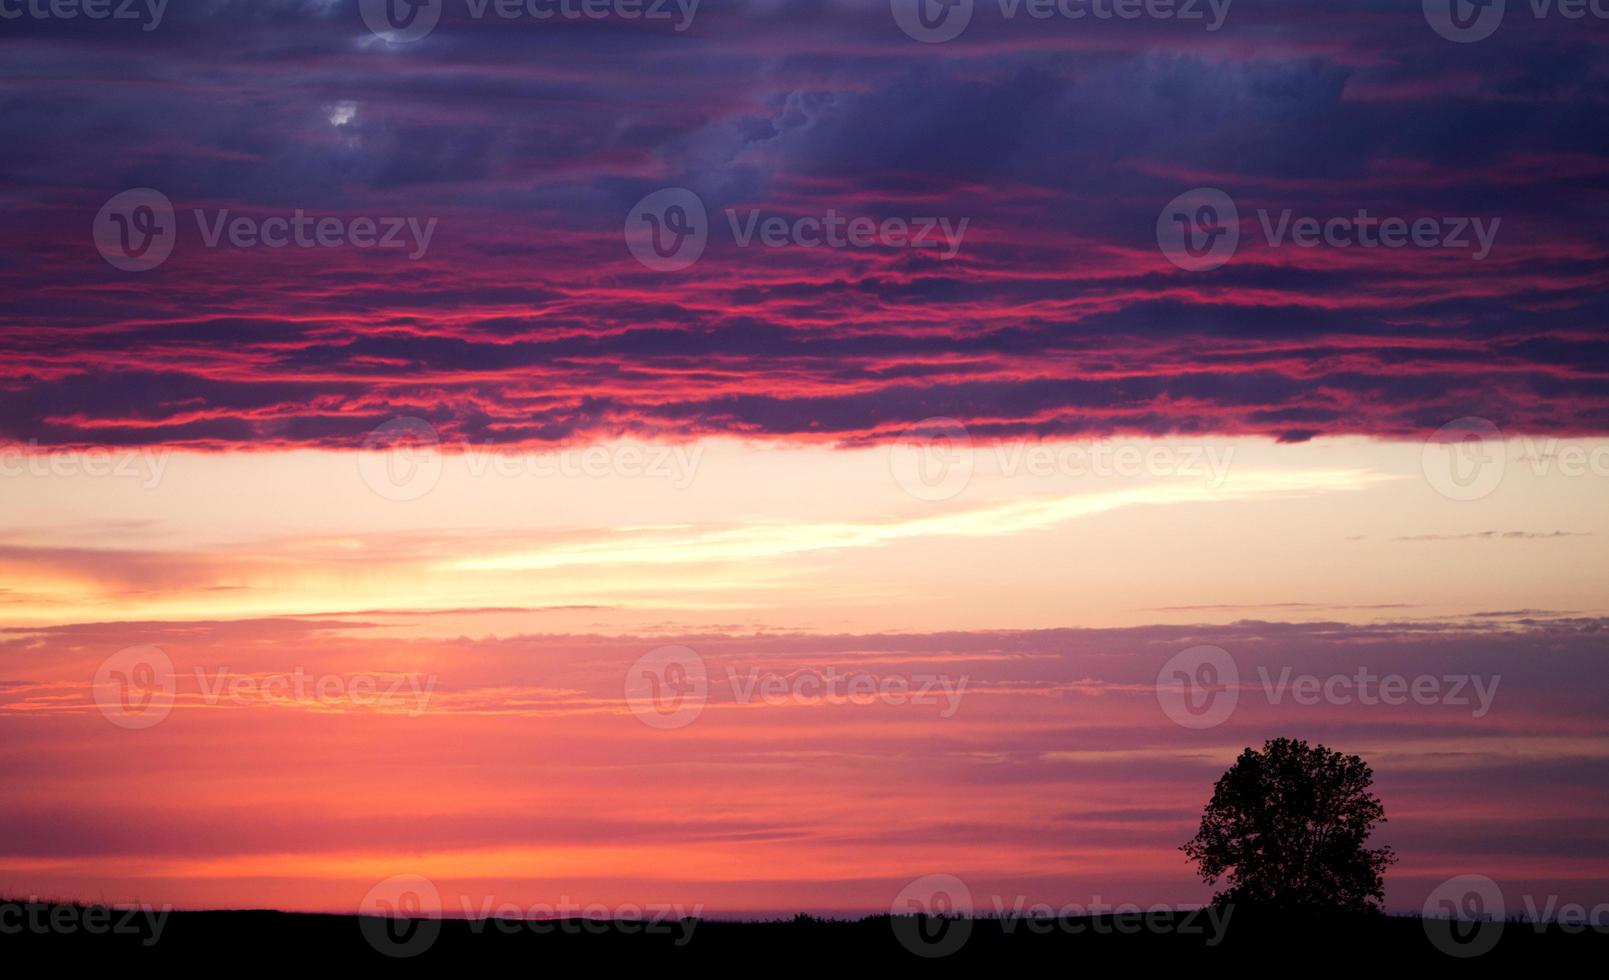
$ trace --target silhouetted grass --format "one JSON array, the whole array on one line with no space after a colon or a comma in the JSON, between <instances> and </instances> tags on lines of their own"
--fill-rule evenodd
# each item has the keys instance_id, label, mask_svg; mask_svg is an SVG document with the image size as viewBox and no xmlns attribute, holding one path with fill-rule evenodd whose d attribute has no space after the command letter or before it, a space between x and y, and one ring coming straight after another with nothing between
<instances>
[{"instance_id":1,"label":"silhouetted grass","mask_svg":"<svg viewBox=\"0 0 1609 980\"><path fill-rule=\"evenodd\" d=\"M1401 969L1490 974L1601 967L1609 950L1609 935L1515 922L1504 923L1493 948L1475 958L1457 959L1433 943L1427 930L1450 930L1450 923L1406 917L1284 921L1268 916L1231 916L1220 930L1188 912L1149 917L1106 915L1054 920L977 918L968 920L878 916L850 921L803 916L768 922L673 920L648 930L643 923L591 920L387 920L263 911L171 912L156 925L160 910L127 910L37 901L4 903L0 944L10 962L16 957L47 957L41 963L82 962L207 965L222 968L270 963L420 970L597 968L604 965L684 969L716 968L767 973L783 969L966 973L996 977L1003 971L1055 971L1059 975L1169 968L1294 973ZM84 918L97 909L125 928L89 932ZM912 952L952 947L943 957L927 958ZM398 959L383 954L377 947L414 954Z\"/></svg>"}]
</instances>

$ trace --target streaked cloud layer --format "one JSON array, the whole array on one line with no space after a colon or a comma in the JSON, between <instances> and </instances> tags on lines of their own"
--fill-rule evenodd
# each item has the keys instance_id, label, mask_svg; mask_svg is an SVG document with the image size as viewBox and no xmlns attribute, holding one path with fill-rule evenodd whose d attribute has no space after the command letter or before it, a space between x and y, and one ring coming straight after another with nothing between
<instances>
[{"instance_id":1,"label":"streaked cloud layer","mask_svg":"<svg viewBox=\"0 0 1609 980\"><path fill-rule=\"evenodd\" d=\"M126 478L43 472L7 478L0 529L0 605L13 625L53 626L89 621L220 619L375 611L460 613L441 620L403 620L407 631L629 633L763 628L858 632L1222 622L1248 616L1369 622L1386 615L1442 619L1517 608L1602 616L1609 518L1599 505L1609 471L1577 473L1530 461L1549 448L1520 441L1489 447L1503 479L1479 500L1449 500L1419 445L1342 438L1286 446L1250 439L975 446L942 463L970 479L935 499L904 465L924 458L906 447L783 448L726 440L693 443L657 477L623 462L650 456L643 446L598 447L603 469L567 468L541 457L435 456L440 475L417 499L393 499L381 453L176 453ZM1570 440L1552 451L1609 459L1603 440ZM1133 469L1091 461L1142 460Z\"/></svg>"},{"instance_id":2,"label":"streaked cloud layer","mask_svg":"<svg viewBox=\"0 0 1609 980\"><path fill-rule=\"evenodd\" d=\"M1380 773L1391 842L1408 857L1391 879L1391 907L1412 908L1444 877L1480 872L1532 893L1590 900L1609 882L1609 859L1592 824L1605 801L1601 647L1604 520L1600 477L1536 473L1513 444L1510 476L1487 498L1454 505L1426 477L1419 445L1325 438L1294 446L1250 439L1195 446L1222 471L1104 475L1007 471L1014 450L981 453L971 484L949 501L914 498L889 469L890 450L697 445L689 481L549 475L451 456L433 493L411 501L384 500L349 453L175 454L154 486L79 475L8 480L9 521L0 537L0 649L0 779L16 790L0 822L0 882L10 890L205 905L349 909L381 878L426 874L452 903L673 902L729 913L881 910L912 876L943 870L989 893L1053 902L1193 902L1206 896L1175 852L1216 775L1239 748L1277 734L1307 737L1365 755ZM1234 713L1206 730L1174 724L1156 690L1172 657L1209 644L1238 664ZM173 663L172 706L152 728L128 729L106 714L100 678L128 652L156 647ZM701 658L709 689L696 718L669 730L642 724L641 657L681 647ZM1411 695L1371 701L1389 675Z\"/></svg>"},{"instance_id":3,"label":"streaked cloud layer","mask_svg":"<svg viewBox=\"0 0 1609 980\"><path fill-rule=\"evenodd\" d=\"M916 44L898 30L885 3L706 3L686 32L651 22L474 18L452 3L435 34L411 45L380 42L346 2L175 4L156 32L83 22L12 21L5 31L6 207L0 437L44 444L177 444L210 447L352 446L393 416L423 417L450 442L527 446L636 433L877 442L930 415L957 417L978 435L1257 434L1293 441L1338 432L1418 437L1459 416L1480 415L1511 431L1602 433L1609 425L1602 332L1606 276L1603 208L1605 67L1599 24L1517 17L1480 45L1449 44L1430 30L1417 3L1300 4L1237 0L1220 31L1182 23L1006 20L985 3L965 36L946 45ZM378 249L206 248L192 209L217 216L402 216L439 222L423 259ZM724 210L782 216L943 217L970 222L956 258L921 249L738 248ZM1488 258L1455 249L1270 247L1259 225L1294 215L1500 220ZM160 188L179 207L180 243L167 265L147 274L118 273L98 257L86 229L109 196L132 187ZM692 188L709 204L713 240L701 263L682 273L649 272L629 256L620 229L636 201L667 185ZM1164 204L1200 185L1223 187L1239 204L1245 235L1234 262L1209 274L1179 271L1158 251L1154 229Z\"/></svg>"},{"instance_id":4,"label":"streaked cloud layer","mask_svg":"<svg viewBox=\"0 0 1609 980\"><path fill-rule=\"evenodd\" d=\"M964 37L926 45L904 35L883 0L702 0L694 22L476 17L456 2L427 39L393 44L368 30L355 1L211 0L170 4L160 26L29 17L0 22L0 351L0 891L190 905L350 910L379 878L424 873L447 893L510 902L681 903L727 913L882 910L913 876L940 871L1030 902L1193 902L1206 897L1177 852L1216 776L1239 749L1276 735L1317 739L1374 764L1400 854L1387 902L1410 909L1449 875L1483 873L1532 894L1601 900L1609 878L1604 838L1609 408L1605 25L1512 14L1478 45L1439 38L1414 0L1235 0L1222 23L1004 18L985 0ZM141 187L174 203L172 257L144 273L114 267L97 249L103 205ZM627 243L635 206L668 187L697 197L710 241L690 269L649 269ZM1238 250L1221 268L1188 272L1163 245L1183 193L1215 187L1238 209ZM952 248L825 247L787 229L799 220L936 221ZM1388 220L1466 236L1480 247L1297 245L1304 232ZM1237 701L1215 727L1171 719L1156 684L1177 672ZM165 660L178 683L151 727L106 710L105 692L141 704ZM330 244L272 246L262 233L306 220L333 228ZM667 727L688 670L710 684L696 718ZM1370 676L1417 691L1398 703L1338 696ZM407 248L360 248L361 230L394 222ZM1198 674L1168 666L1206 646L1229 658ZM843 677L873 683L873 697L839 697Z\"/></svg>"},{"instance_id":5,"label":"streaked cloud layer","mask_svg":"<svg viewBox=\"0 0 1609 980\"><path fill-rule=\"evenodd\" d=\"M1596 820L1607 803L1603 688L1579 682L1596 667L1602 621L1315 624L927 634L375 640L359 619L63 628L4 639L10 679L0 691L0 778L18 787L1 819L0 874L11 888L211 905L280 904L298 908L352 908L373 882L400 873L429 875L445 892L518 903L678 901L727 912L791 909L881 910L916 873L959 873L981 890L1053 901L1198 901L1206 896L1176 853L1216 775L1241 747L1278 734L1316 738L1371 759L1391 818L1384 834L1405 855L1387 894L1394 907L1413 907L1442 877L1471 870L1582 901L1603 894L1609 860ZM181 675L177 705L159 726L128 732L102 718L87 686L104 649L133 642L161 644ZM1195 644L1217 644L1240 662L1241 690L1236 712L1216 729L1195 732L1171 724L1158 707L1155 678L1172 655ZM633 660L671 640L696 649L712 676L708 704L688 726L656 732L634 717L622 692ZM1469 690L1434 704L1302 704L1276 687L1282 673L1355 676L1360 669L1411 678L1473 675L1496 683L1480 717ZM222 676L260 678L297 669L311 676L429 677L425 710L407 692L393 704L293 695L205 698ZM750 677L826 677L830 671L879 679L941 677L962 691L958 703L745 696Z\"/></svg>"}]
</instances>

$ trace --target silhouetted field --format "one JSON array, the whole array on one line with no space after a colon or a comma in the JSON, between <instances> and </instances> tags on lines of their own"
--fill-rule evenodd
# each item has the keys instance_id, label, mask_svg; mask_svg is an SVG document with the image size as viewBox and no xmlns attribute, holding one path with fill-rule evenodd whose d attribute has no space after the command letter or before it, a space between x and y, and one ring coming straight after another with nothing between
<instances>
[{"instance_id":1,"label":"silhouetted field","mask_svg":"<svg viewBox=\"0 0 1609 980\"><path fill-rule=\"evenodd\" d=\"M1201 914L1108 916L1055 920L948 920L879 916L850 922L809 918L769 922L674 920L657 923L580 920L402 920L264 912L172 912L158 923L153 912L11 902L0 922L0 949L10 964L25 956L37 963L178 964L228 969L269 963L430 970L632 966L768 971L801 968L980 973L992 977L1002 970L1054 970L1061 974L1168 967L1242 970L1260 975L1366 970L1426 969L1491 974L1578 967L1600 969L1609 950L1609 934L1519 922L1461 924L1407 917L1291 922L1232 917L1218 929ZM1461 958L1446 951L1471 952L1485 944L1485 952Z\"/></svg>"}]
</instances>

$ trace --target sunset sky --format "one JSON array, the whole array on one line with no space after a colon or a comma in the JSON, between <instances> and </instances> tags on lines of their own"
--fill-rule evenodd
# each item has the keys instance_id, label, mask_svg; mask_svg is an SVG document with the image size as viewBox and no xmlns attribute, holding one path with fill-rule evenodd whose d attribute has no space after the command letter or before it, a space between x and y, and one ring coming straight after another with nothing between
<instances>
[{"instance_id":1,"label":"sunset sky","mask_svg":"<svg viewBox=\"0 0 1609 980\"><path fill-rule=\"evenodd\" d=\"M1218 775L1241 749L1281 735L1316 740L1373 764L1400 862L1387 877L1387 906L1415 911L1445 878L1486 874L1512 903L1609 899L1609 598L1609 128L1609 23L1545 16L1516 1L1489 38L1448 40L1420 0L1233 0L1191 20L1045 17L982 0L955 39L913 36L901 0L706 0L664 18L477 16L480 3L437 2L428 35L379 34L357 0L175 0L146 22L22 15L0 20L0 646L0 895L349 911L392 875L426 876L448 905L675 902L716 915L882 912L914 877L959 875L978 901L1199 903L1211 895L1179 854ZM1234 699L1224 718L1179 717L1160 687L1201 647ZM1422 684L1403 700L1294 696L1290 678L1360 675ZM1237 236L1208 268L1169 238L1206 201ZM692 227L698 249L681 269L652 252L652 234ZM1359 217L1417 228L1399 248L1358 243ZM800 234L800 219L879 229L859 245ZM679 715L653 699L691 673L699 689ZM1300 244L1300 218L1355 235ZM302 218L327 236L270 243ZM934 248L888 233L931 226ZM117 699L154 678L157 702Z\"/></svg>"}]
</instances>

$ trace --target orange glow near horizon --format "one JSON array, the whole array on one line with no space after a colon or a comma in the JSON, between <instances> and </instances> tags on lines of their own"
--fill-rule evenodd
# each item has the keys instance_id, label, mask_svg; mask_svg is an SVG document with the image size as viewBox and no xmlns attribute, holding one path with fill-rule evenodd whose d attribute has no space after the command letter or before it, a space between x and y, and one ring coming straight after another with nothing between
<instances>
[{"instance_id":1,"label":"orange glow near horizon","mask_svg":"<svg viewBox=\"0 0 1609 980\"><path fill-rule=\"evenodd\" d=\"M1288 446L1224 439L1202 445L1227 463L1216 478L1160 470L1103 476L1010 468L1012 456L981 447L967 486L948 496L910 492L887 450L765 449L734 442L700 444L698 472L680 486L606 473L559 479L447 457L432 491L410 501L378 496L350 457L314 453L171 457L165 478L145 490L77 476L8 481L0 575L8 664L0 688L0 770L10 788L0 893L350 912L377 881L399 873L428 876L446 906L679 903L713 914L876 911L919 874L958 873L982 894L1055 902L1197 902L1208 894L1176 854L1217 774L1244 745L1291 733L1364 754L1376 767L1402 861L1389 895L1400 906L1448 868L1532 876L1567 894L1609 877L1603 861L1507 851L1478 841L1548 825L1567 843L1605 804L1601 785L1539 795L1530 772L1549 759L1600 768L1609 750L1592 687L1558 680L1593 667L1573 620L1598 615L1608 522L1594 480L1540 476L1514 464L1498 492L1451 509L1422 469L1421 446L1360 441ZM1366 666L1377 673L1501 675L1488 714L1450 705L1301 704L1267 689L1283 670L1341 677ZM1164 661L1199 643L1223 647L1240 662L1240 706L1224 725L1199 732L1170 722L1155 692ZM130 728L106 712L100 685L109 657L150 646L171 660L174 691L160 724ZM633 685L646 656L668 647L695 651L709 684L694 720L668 728L644 724ZM873 693L845 694L850 678L864 678Z\"/></svg>"}]
</instances>

